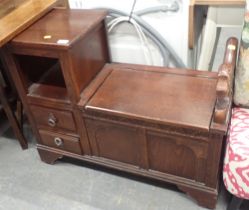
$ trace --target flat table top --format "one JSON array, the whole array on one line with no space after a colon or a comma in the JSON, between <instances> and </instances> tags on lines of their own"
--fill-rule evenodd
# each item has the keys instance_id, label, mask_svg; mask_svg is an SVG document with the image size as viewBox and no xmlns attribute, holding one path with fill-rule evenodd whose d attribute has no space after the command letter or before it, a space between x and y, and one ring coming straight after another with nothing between
<instances>
[{"instance_id":1,"label":"flat table top","mask_svg":"<svg viewBox=\"0 0 249 210\"><path fill-rule=\"evenodd\" d=\"M99 22L103 21L107 14L107 12L103 10L74 10L58 9L54 9L45 16L40 19L31 26L26 30L21 33L12 40L12 44L16 45L37 47L38 48L56 48L54 49L63 48L67 48L73 45L76 41L92 31L93 31Z\"/></svg>"},{"instance_id":2,"label":"flat table top","mask_svg":"<svg viewBox=\"0 0 249 210\"><path fill-rule=\"evenodd\" d=\"M210 125L216 100L216 88L217 78L212 74L195 71L176 69L172 70L162 69L158 71L153 70L153 66L144 71L137 66L136 69L126 68L114 68L112 71L85 106L86 111L101 113L128 118L143 120L163 124L176 126L187 127L209 130Z\"/></svg>"},{"instance_id":3,"label":"flat table top","mask_svg":"<svg viewBox=\"0 0 249 210\"><path fill-rule=\"evenodd\" d=\"M9 41L15 36L38 19L52 8L52 6L58 1L56 0L0 0L1 7L0 8L0 47L2 46Z\"/></svg>"}]
</instances>

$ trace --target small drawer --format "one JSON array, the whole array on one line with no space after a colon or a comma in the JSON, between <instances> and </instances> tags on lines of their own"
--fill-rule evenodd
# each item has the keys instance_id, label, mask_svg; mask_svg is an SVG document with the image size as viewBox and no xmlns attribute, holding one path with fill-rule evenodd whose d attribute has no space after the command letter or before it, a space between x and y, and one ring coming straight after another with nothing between
<instances>
[{"instance_id":1,"label":"small drawer","mask_svg":"<svg viewBox=\"0 0 249 210\"><path fill-rule=\"evenodd\" d=\"M43 130L39 130L39 131L41 138L43 144L48 146L64 150L70 152L78 154L82 154L80 145L79 140L79 138L71 136L60 134Z\"/></svg>"},{"instance_id":2,"label":"small drawer","mask_svg":"<svg viewBox=\"0 0 249 210\"><path fill-rule=\"evenodd\" d=\"M34 105L30 106L34 117L38 127L43 126L59 129L65 129L69 131L76 131L76 128L74 119L72 114L70 111L58 110L47 108L36 106L32 106Z\"/></svg>"}]
</instances>

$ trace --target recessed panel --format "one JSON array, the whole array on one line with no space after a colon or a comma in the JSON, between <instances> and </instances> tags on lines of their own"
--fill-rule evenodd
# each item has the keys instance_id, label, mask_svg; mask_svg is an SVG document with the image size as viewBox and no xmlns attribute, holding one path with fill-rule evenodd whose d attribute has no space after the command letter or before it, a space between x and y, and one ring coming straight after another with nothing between
<instances>
[{"instance_id":1,"label":"recessed panel","mask_svg":"<svg viewBox=\"0 0 249 210\"><path fill-rule=\"evenodd\" d=\"M131 164L134 165L139 165L139 157L141 156L140 151L139 136L135 128L117 125L115 124L103 122L87 119L86 124L91 145L94 155L101 157L107 158L113 160Z\"/></svg>"}]
</instances>

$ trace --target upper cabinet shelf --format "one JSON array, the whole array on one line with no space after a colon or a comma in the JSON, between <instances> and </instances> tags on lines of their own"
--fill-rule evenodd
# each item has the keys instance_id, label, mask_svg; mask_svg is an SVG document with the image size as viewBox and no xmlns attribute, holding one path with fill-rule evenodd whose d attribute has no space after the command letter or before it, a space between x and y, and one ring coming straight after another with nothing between
<instances>
[{"instance_id":1,"label":"upper cabinet shelf","mask_svg":"<svg viewBox=\"0 0 249 210\"><path fill-rule=\"evenodd\" d=\"M28 100L33 103L37 103L42 100L49 103L61 103L66 104L79 101L81 92L102 68L106 63L110 61L109 56L105 25L105 19L107 12L103 10L78 10L54 9L14 38L10 43L5 45L6 51L10 50L16 65L18 73L21 77L25 93L28 97Z\"/></svg>"},{"instance_id":2,"label":"upper cabinet shelf","mask_svg":"<svg viewBox=\"0 0 249 210\"><path fill-rule=\"evenodd\" d=\"M73 47L73 45L83 38L89 38L89 34L97 30L107 13L106 11L96 10L69 10L67 11L59 9L49 13L35 24L34 24L27 30L22 33L16 37L12 41L12 45L15 45L43 49L67 49Z\"/></svg>"}]
</instances>

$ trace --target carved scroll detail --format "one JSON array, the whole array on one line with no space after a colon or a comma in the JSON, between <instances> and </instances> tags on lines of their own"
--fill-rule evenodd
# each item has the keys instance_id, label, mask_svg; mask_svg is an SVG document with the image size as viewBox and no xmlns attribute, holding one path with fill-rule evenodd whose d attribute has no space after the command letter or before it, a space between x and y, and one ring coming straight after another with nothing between
<instances>
[{"instance_id":1,"label":"carved scroll detail","mask_svg":"<svg viewBox=\"0 0 249 210\"><path fill-rule=\"evenodd\" d=\"M223 64L219 67L217 84L216 89L216 94L217 98L214 115L214 122L217 123L221 124L225 124L227 120L227 115L232 102L233 89L234 71L236 64L237 50L238 42L236 38L231 38L227 41L225 54Z\"/></svg>"}]
</instances>

